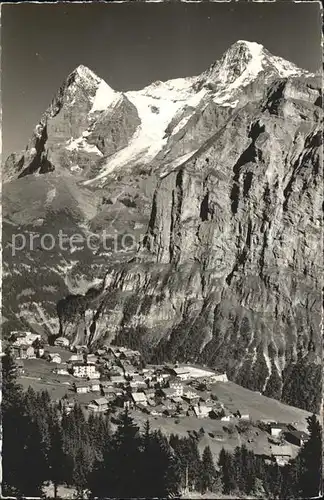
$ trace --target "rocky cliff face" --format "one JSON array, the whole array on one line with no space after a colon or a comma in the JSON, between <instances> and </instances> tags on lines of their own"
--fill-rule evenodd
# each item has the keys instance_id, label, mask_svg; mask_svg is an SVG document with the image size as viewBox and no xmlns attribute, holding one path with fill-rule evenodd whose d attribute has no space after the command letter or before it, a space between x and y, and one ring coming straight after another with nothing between
<instances>
[{"instance_id":1,"label":"rocky cliff face","mask_svg":"<svg viewBox=\"0 0 324 500\"><path fill-rule=\"evenodd\" d=\"M105 278L88 292L63 298L58 303L59 332L77 343L102 344L112 340L141 348L148 359L196 361L227 372L229 378L253 389L308 409L318 409L320 394L321 339L320 335L322 254L321 250L321 210L322 184L320 171L322 159L321 135L322 117L320 83L315 77L247 42L238 42L223 58L202 75L184 82L158 83L135 95L129 92L123 106L127 108L127 125L120 128L132 130L138 119L130 106L135 106L141 124L126 147L116 151L128 140L125 134L110 132L108 141L100 142L100 123L106 120L104 112L86 139L106 155L117 152L101 164L96 175L88 177L83 187L98 195L110 187L110 204L114 207L120 192L127 194L128 216L137 204L137 212L143 214L139 236L143 233L137 252L122 261L111 255L100 269ZM157 118L164 108L157 103L166 99L170 91L178 104L185 94L186 103L176 106L170 116ZM153 136L148 133L144 103L155 108L149 118L155 125ZM139 164L143 181L129 182L130 174L139 175ZM103 221L103 212L98 211L91 221ZM116 166L123 157L125 162L122 169ZM141 150L143 155L140 163L137 154Z\"/></svg>"}]
</instances>

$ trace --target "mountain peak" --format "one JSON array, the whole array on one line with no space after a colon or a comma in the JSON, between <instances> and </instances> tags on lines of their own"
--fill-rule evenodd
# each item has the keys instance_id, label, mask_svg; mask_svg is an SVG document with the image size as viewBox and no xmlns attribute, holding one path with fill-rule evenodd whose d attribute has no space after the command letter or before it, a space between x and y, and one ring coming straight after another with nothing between
<instances>
[{"instance_id":1,"label":"mountain peak","mask_svg":"<svg viewBox=\"0 0 324 500\"><path fill-rule=\"evenodd\" d=\"M213 63L208 70L203 73L198 80L200 84L214 88L223 94L222 98L244 87L257 79L262 72L266 82L274 78L285 78L290 76L311 75L307 71L299 68L294 64L280 57L273 55L260 43L243 40L239 40L231 45L221 58Z\"/></svg>"}]
</instances>

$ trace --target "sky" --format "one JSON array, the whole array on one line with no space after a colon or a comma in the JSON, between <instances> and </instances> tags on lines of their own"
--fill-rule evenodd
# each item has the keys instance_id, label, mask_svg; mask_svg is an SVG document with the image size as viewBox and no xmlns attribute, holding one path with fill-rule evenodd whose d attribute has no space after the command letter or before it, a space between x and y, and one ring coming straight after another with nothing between
<instances>
[{"instance_id":1,"label":"sky","mask_svg":"<svg viewBox=\"0 0 324 500\"><path fill-rule=\"evenodd\" d=\"M122 3L64 4L37 4L27 3L2 5L1 20L2 151L4 159L10 152L23 150L35 126L67 75L80 64L85 64L116 90L140 89L154 81L199 74L220 58L230 45L240 39L261 43L273 54L281 56L310 71L318 71L321 63L321 23L319 3L268 3L154 3L126 2Z\"/></svg>"}]
</instances>

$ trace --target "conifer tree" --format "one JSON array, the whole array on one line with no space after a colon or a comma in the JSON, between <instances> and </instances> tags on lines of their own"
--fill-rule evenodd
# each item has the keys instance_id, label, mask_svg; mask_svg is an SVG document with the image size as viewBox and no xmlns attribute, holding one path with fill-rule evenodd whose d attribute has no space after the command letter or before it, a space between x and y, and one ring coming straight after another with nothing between
<instances>
[{"instance_id":1,"label":"conifer tree","mask_svg":"<svg viewBox=\"0 0 324 500\"><path fill-rule=\"evenodd\" d=\"M212 455L211 451L209 446L206 446L203 452L202 459L200 479L200 490L203 494L208 491L214 491L217 474Z\"/></svg>"},{"instance_id":2,"label":"conifer tree","mask_svg":"<svg viewBox=\"0 0 324 500\"><path fill-rule=\"evenodd\" d=\"M219 461L218 463L221 468L221 478L223 490L223 494L228 494L236 490L236 486L235 477L235 473L232 455L223 448L222 449L219 456Z\"/></svg>"},{"instance_id":3,"label":"conifer tree","mask_svg":"<svg viewBox=\"0 0 324 500\"><path fill-rule=\"evenodd\" d=\"M321 437L322 439L322 431L321 426L315 414L307 418L309 436L310 434L309 440L305 442L299 454L300 462L300 481L299 485L301 496L305 498L319 496L321 495L321 488L322 444Z\"/></svg>"}]
</instances>

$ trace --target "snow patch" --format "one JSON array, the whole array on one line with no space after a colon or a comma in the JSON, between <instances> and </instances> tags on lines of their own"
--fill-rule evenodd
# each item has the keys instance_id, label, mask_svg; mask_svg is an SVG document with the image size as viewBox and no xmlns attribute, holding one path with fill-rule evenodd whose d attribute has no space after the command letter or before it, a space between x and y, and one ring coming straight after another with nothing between
<instances>
[{"instance_id":1,"label":"snow patch","mask_svg":"<svg viewBox=\"0 0 324 500\"><path fill-rule=\"evenodd\" d=\"M115 91L103 80L101 80L95 95L90 113L90 114L98 111L102 111L106 109L118 100L120 99L120 93Z\"/></svg>"},{"instance_id":2,"label":"snow patch","mask_svg":"<svg viewBox=\"0 0 324 500\"><path fill-rule=\"evenodd\" d=\"M131 163L133 165L137 163L146 164L152 160L163 148L167 142L168 138L164 132L178 111L188 106L195 108L201 101L207 93L206 89L196 92L193 90L191 78L183 79L177 79L166 82L156 82L140 91L130 91L126 93L127 97L137 109L141 124L126 147L114 154L103 168L100 174L94 178L84 183L85 185L94 183L104 178L118 167L124 167ZM152 107L159 108L159 113L152 112Z\"/></svg>"},{"instance_id":3,"label":"snow patch","mask_svg":"<svg viewBox=\"0 0 324 500\"><path fill-rule=\"evenodd\" d=\"M48 204L52 203L52 202L54 199L56 195L56 188L52 188L54 189L49 190L46 197L46 202L44 203Z\"/></svg>"},{"instance_id":4,"label":"snow patch","mask_svg":"<svg viewBox=\"0 0 324 500\"><path fill-rule=\"evenodd\" d=\"M88 143L85 138L81 136L77 139L70 139L67 143L66 147L65 148L70 151L76 151L74 150L82 151L88 153L92 153L101 156L103 156L102 152L95 145L91 144Z\"/></svg>"}]
</instances>

